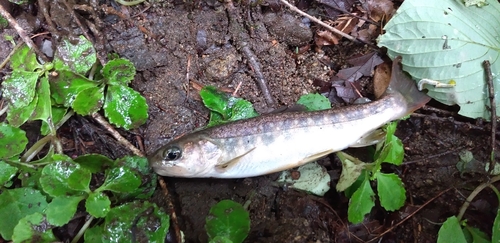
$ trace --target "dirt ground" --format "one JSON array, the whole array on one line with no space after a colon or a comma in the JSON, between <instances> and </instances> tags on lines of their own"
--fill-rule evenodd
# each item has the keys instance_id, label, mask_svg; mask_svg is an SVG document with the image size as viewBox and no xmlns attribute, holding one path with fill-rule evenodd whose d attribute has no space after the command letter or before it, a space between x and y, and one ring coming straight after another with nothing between
<instances>
[{"instance_id":1,"label":"dirt ground","mask_svg":"<svg viewBox=\"0 0 500 243\"><path fill-rule=\"evenodd\" d=\"M262 4L243 1L235 5L238 19L231 19L222 2L213 0L191 1L158 1L129 7L106 1L106 5L122 15L104 13L103 9L96 11L102 26L100 39L106 52L114 52L132 61L139 72L131 86L146 97L149 107L149 121L140 129L128 134L130 140L135 141L135 134L143 138L146 152L150 153L173 138L205 125L208 120L208 111L201 102L198 93L198 85L213 85L246 99L253 103L259 113L296 103L300 95L317 91L315 80L327 81L340 69L348 66L346 60L356 55L375 51L367 45L353 43L344 39L337 45L314 47L314 33L318 27L282 6L278 10L271 4ZM489 125L454 115L453 109L432 102L427 106L448 110L446 114L429 108L420 110L419 114L400 122L397 133L405 147L405 164L400 167L384 166L383 171L396 173L403 179L407 192L407 203L400 211L386 212L378 204L362 224L354 225L347 222L348 199L332 188L323 198L276 186L277 174L245 179L199 179L165 178L186 242L208 242L204 228L205 218L211 206L223 199L231 199L243 204L250 200L248 209L251 220L251 230L246 242L366 242L389 230L389 232L375 241L386 242L435 242L440 225L446 218L456 214L470 192L487 178L481 169L489 154ZM76 133L88 141L95 140L95 148L89 148L86 152L98 151L116 158L127 153L87 118L73 118L70 125L62 128L59 133ZM497 206L493 193L485 190L465 214L470 224L490 233ZM252 50L266 80L275 103L269 105L256 82L256 76L243 49L242 41ZM25 21L33 33L44 28L43 19L25 9L18 9L16 18ZM341 172L341 163L334 155L320 160L331 175L333 188ZM460 160L459 152L470 150L478 164L459 172L456 165ZM316 2L310 2L308 12L321 14L325 7ZM54 16L63 14L56 9L60 4L55 0L50 0L51 12ZM363 95L372 95L372 86L369 79L361 91ZM68 34L78 34L78 26L64 24ZM364 149L349 149L351 155L363 157ZM393 227L420 207L424 208L397 227ZM97 22L80 9L80 18ZM164 198L159 194L154 198L160 205L164 205ZM53 19L58 25L65 21L63 17ZM443 195L431 200L447 189ZM3 33L14 33L11 29ZM77 154L83 151L70 151Z\"/></svg>"}]
</instances>

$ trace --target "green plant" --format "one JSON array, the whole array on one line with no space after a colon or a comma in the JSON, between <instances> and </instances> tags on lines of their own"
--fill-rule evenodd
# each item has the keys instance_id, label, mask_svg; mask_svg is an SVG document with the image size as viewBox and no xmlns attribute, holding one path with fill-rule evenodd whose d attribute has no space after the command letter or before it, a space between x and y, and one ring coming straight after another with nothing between
<instances>
[{"instance_id":1,"label":"green plant","mask_svg":"<svg viewBox=\"0 0 500 243\"><path fill-rule=\"evenodd\" d=\"M337 191L345 191L346 196L350 198L350 202L348 210L348 218L350 222L357 223L362 222L366 214L369 213L375 204L374 199L375 193L372 188L371 181L377 182L377 193L381 206L389 211L394 211L402 207L406 199L406 192L399 176L393 173L385 173L381 172L381 164L385 162L400 166L403 160L404 152L402 142L394 134L398 122L391 122L384 127L385 133L385 140L377 144L375 150L373 163L366 163L342 152L338 152L337 155L342 162L342 173L337 186Z\"/></svg>"},{"instance_id":2,"label":"green plant","mask_svg":"<svg viewBox=\"0 0 500 243\"><path fill-rule=\"evenodd\" d=\"M169 225L169 217L155 205L143 200L150 198L156 187L157 175L151 172L146 158L138 157L126 157L115 160L96 154L83 155L74 159L62 154L62 148L56 135L57 129L75 112L82 115L90 115L103 108L105 116L114 124L128 129L136 127L144 123L147 118L147 106L145 100L140 94L128 87L135 74L135 67L127 60L118 58L112 60L101 68L96 64L95 50L85 38L80 37L77 42L64 41L57 48L56 55L53 62L42 65L37 62L36 55L27 47L22 47L15 52L10 60L12 73L2 84L3 95L8 102L7 118L8 124L4 122L0 123L0 178L0 217L4 219L0 221L0 234L3 239L18 242L34 239L44 242L59 241L52 232L54 228L63 226L78 218L77 210L88 212L88 218L72 242L77 242L85 233L85 239L90 242L121 242L128 240L164 241ZM37 141L21 156L28 143L26 132L19 127L27 121L42 120L40 131L45 137ZM49 141L51 146L39 160L31 161ZM146 226L152 224L158 225L154 229Z\"/></svg>"},{"instance_id":3,"label":"green plant","mask_svg":"<svg viewBox=\"0 0 500 243\"><path fill-rule=\"evenodd\" d=\"M231 200L223 200L211 207L209 214L206 218L206 223L205 228L209 237L210 242L217 243L226 243L230 242L235 243L240 243L246 238L250 229L250 222L249 213L244 209L242 205Z\"/></svg>"},{"instance_id":4,"label":"green plant","mask_svg":"<svg viewBox=\"0 0 500 243\"><path fill-rule=\"evenodd\" d=\"M497 188L492 185L494 183L500 181L500 176L495 176L488 182L482 184L475 189L466 200L459 213L458 216L449 217L442 225L438 233L438 243L456 242L459 243L467 243L471 242L478 243L500 242L500 209L497 209L496 216L492 228L492 237L490 237L479 229L471 226L467 224L467 220L462 220L465 211L476 196L484 189L488 187L493 190L496 195L499 203L500 201L500 193Z\"/></svg>"}]
</instances>

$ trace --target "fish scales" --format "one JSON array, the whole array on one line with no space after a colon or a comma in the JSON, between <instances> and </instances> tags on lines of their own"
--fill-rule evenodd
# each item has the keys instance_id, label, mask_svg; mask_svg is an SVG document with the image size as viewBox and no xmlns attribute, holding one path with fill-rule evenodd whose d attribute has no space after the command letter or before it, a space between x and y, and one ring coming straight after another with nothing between
<instances>
[{"instance_id":1,"label":"fish scales","mask_svg":"<svg viewBox=\"0 0 500 243\"><path fill-rule=\"evenodd\" d=\"M179 138L167 144L148 157L150 164L158 174L166 176L236 178L256 176L275 172L295 167L319 158L333 152L341 150L350 146L359 145L359 140L386 123L404 116L424 105L430 98L418 91L413 81L404 75L399 66L400 58L393 62L393 72L389 88L381 99L370 103L314 112L290 112L264 115L246 120L242 120L198 131Z\"/></svg>"}]
</instances>

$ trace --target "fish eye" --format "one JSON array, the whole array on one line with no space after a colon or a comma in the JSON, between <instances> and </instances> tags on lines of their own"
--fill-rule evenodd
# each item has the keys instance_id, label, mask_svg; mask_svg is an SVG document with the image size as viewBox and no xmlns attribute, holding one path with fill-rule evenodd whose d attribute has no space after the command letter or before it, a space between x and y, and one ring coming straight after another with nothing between
<instances>
[{"instance_id":1,"label":"fish eye","mask_svg":"<svg viewBox=\"0 0 500 243\"><path fill-rule=\"evenodd\" d=\"M181 149L177 147L173 146L165 150L164 155L164 159L168 161L171 161L176 160L180 158L182 153L181 154Z\"/></svg>"}]
</instances>

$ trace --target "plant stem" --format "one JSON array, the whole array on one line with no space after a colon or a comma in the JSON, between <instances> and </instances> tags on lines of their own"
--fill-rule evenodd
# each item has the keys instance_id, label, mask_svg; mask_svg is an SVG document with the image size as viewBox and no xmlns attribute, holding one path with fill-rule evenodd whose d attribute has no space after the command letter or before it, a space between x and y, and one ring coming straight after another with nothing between
<instances>
[{"instance_id":1,"label":"plant stem","mask_svg":"<svg viewBox=\"0 0 500 243\"><path fill-rule=\"evenodd\" d=\"M27 151L21 158L22 163L23 162L27 162L31 161L36 154L38 154L45 145L46 144L52 139L52 135L48 135L39 140L29 149Z\"/></svg>"},{"instance_id":2,"label":"plant stem","mask_svg":"<svg viewBox=\"0 0 500 243\"><path fill-rule=\"evenodd\" d=\"M492 177L490 181L482 184L477 187L476 188L466 199L466 200L462 206L457 217L460 222L465 212L470 204L473 200L484 188L488 187L494 183L500 180L500 174L499 176Z\"/></svg>"},{"instance_id":3,"label":"plant stem","mask_svg":"<svg viewBox=\"0 0 500 243\"><path fill-rule=\"evenodd\" d=\"M94 218L95 217L91 216L90 217L85 223L71 242L72 243L77 243L83 235L88 228L89 226L92 222Z\"/></svg>"}]
</instances>

